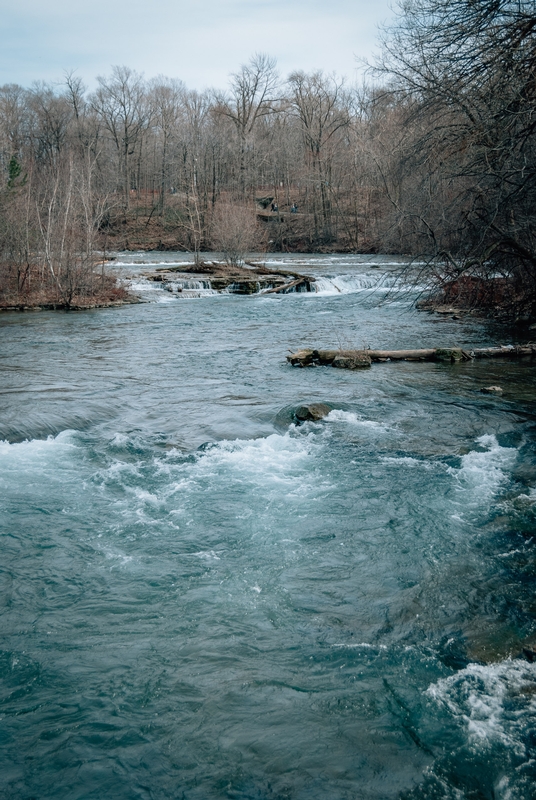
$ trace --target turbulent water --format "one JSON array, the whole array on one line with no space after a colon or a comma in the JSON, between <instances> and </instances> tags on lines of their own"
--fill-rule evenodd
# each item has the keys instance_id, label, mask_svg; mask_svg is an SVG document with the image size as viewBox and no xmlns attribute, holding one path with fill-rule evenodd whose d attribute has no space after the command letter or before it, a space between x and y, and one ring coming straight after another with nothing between
<instances>
[{"instance_id":1,"label":"turbulent water","mask_svg":"<svg viewBox=\"0 0 536 800\"><path fill-rule=\"evenodd\" d=\"M359 373L329 368L292 369L284 354L301 346L392 348L510 343L480 321L444 319L411 311L408 296L380 274L397 268L392 259L339 256L269 259L269 264L317 275L317 292L264 296L207 295L187 300L132 276L159 263L187 261L185 256L121 254L114 266L150 303L78 313L7 314L1 317L0 517L1 521L0 798L211 800L218 798L311 800L530 800L536 778L536 664L516 656L535 633L535 532L536 489L534 369L529 363L387 363ZM334 410L320 423L293 424L293 408L306 401L326 401ZM480 387L501 384L503 396L482 395Z\"/></svg>"}]
</instances>

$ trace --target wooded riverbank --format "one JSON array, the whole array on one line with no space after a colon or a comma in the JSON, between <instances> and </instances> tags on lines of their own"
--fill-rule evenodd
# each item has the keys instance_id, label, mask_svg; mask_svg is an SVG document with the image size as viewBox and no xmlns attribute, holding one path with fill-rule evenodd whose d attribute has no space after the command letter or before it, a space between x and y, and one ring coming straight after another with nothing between
<instances>
[{"instance_id":1,"label":"wooded riverbank","mask_svg":"<svg viewBox=\"0 0 536 800\"><path fill-rule=\"evenodd\" d=\"M103 272L99 274L91 271L89 281L87 274L84 281L65 285L52 280L48 275L34 287L30 281L18 289L20 282L15 274L0 287L0 312L16 311L63 310L82 310L120 306L138 302L137 298L124 287L118 283L116 278Z\"/></svg>"},{"instance_id":2,"label":"wooded riverbank","mask_svg":"<svg viewBox=\"0 0 536 800\"><path fill-rule=\"evenodd\" d=\"M258 53L231 75L227 90L189 91L178 79L162 77L149 82L129 67L117 66L90 91L72 73L61 85L35 84L30 90L10 83L0 89L0 291L11 268L15 267L19 293L49 277L65 287L74 267L84 269L98 249L190 250L198 257L209 250L225 253L234 264L249 251L295 252L406 253L415 257L404 278L421 287L424 295L448 288L443 302L508 314L511 319L536 320L536 261L534 219L536 200L534 129L536 57L534 4L527 2L409 0L385 35L373 85L349 86L334 75L296 70L282 79L273 58Z\"/></svg>"}]
</instances>

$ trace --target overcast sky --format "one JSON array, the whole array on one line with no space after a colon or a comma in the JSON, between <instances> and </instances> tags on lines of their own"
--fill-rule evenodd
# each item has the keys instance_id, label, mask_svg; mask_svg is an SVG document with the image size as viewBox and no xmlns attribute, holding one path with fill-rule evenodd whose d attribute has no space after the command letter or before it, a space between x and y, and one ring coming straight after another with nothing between
<instances>
[{"instance_id":1,"label":"overcast sky","mask_svg":"<svg viewBox=\"0 0 536 800\"><path fill-rule=\"evenodd\" d=\"M17 83L27 86L36 80L61 81L64 71L73 70L92 88L96 75L108 75L111 65L126 65L150 77L161 74L182 79L189 88L225 87L230 73L236 70L257 51L276 57L280 73L284 76L294 69L334 71L352 80L356 75L356 57L370 58L376 46L378 25L392 17L391 0L143 0L0 0L0 84Z\"/></svg>"}]
</instances>

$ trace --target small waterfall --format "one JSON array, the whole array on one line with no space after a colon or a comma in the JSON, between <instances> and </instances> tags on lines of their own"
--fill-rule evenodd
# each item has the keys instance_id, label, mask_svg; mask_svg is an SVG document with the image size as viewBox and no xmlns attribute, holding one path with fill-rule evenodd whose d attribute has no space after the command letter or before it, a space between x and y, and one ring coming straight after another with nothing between
<instances>
[{"instance_id":1,"label":"small waterfall","mask_svg":"<svg viewBox=\"0 0 536 800\"><path fill-rule=\"evenodd\" d=\"M199 298L223 294L261 294L272 288L279 287L280 283L248 280L238 280L222 287L222 280L218 289L213 289L210 278L166 278L165 282L155 282L141 276L126 283L130 288L143 294L148 298L156 293L161 296L156 302L165 302L161 295L167 295L168 300L181 298ZM356 275L347 274L326 276L320 276L313 280L307 279L286 289L281 286L281 294L310 293L321 295L329 295L350 294L368 291L385 292L392 290L397 279L393 276L387 277L375 271Z\"/></svg>"},{"instance_id":2,"label":"small waterfall","mask_svg":"<svg viewBox=\"0 0 536 800\"><path fill-rule=\"evenodd\" d=\"M260 283L257 281L244 280L231 283L221 291L222 293L233 294L244 294L242 295L258 294L261 289Z\"/></svg>"},{"instance_id":3,"label":"small waterfall","mask_svg":"<svg viewBox=\"0 0 536 800\"><path fill-rule=\"evenodd\" d=\"M349 275L342 275L330 277L318 277L312 285L313 289L317 294L330 295L354 293L376 289L385 290L392 287L387 286L382 275L375 274Z\"/></svg>"},{"instance_id":4,"label":"small waterfall","mask_svg":"<svg viewBox=\"0 0 536 800\"><path fill-rule=\"evenodd\" d=\"M197 298L216 295L220 293L213 289L209 280L182 279L174 281L168 283L165 288L172 293L176 293L178 298Z\"/></svg>"}]
</instances>

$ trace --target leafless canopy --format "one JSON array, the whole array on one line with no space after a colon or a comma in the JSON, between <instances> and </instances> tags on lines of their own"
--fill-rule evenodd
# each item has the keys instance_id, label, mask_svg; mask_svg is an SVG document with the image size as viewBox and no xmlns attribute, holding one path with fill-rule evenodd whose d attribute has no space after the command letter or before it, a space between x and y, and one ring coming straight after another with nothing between
<instances>
[{"instance_id":1,"label":"leafless canopy","mask_svg":"<svg viewBox=\"0 0 536 800\"><path fill-rule=\"evenodd\" d=\"M531 314L536 311L536 235L534 209L536 205L536 6L532 0L404 0L398 23L384 34L384 57L377 67L401 105L405 106L404 135L398 138L400 173L419 175L420 179L405 180L410 192L404 197L391 197L399 213L399 224L421 229L424 250L443 259L446 273L458 279L501 277L510 294L510 302Z\"/></svg>"},{"instance_id":2,"label":"leafless canopy","mask_svg":"<svg viewBox=\"0 0 536 800\"><path fill-rule=\"evenodd\" d=\"M426 265L418 279L433 287L461 288L472 302L495 304L536 320L536 249L534 211L536 207L536 12L533 0L403 0L396 23L383 33L383 53L372 82L355 87L327 73L295 71L284 81L279 78L273 58L258 53L231 75L227 92L189 91L180 80L161 76L149 81L128 67L116 66L90 94L75 74L67 74L62 85L35 84L29 89L11 85L0 87L0 285L22 294L47 275L61 293L70 284L69 269L93 263L90 253L93 249L153 248L201 252L223 241L227 224L231 241L241 224L249 231L276 250L401 252L424 257ZM89 271L81 283L91 283Z\"/></svg>"}]
</instances>

